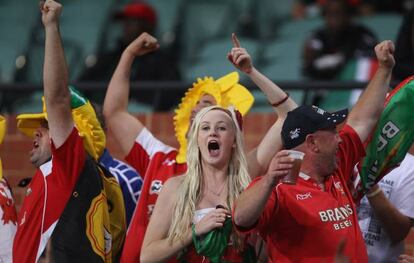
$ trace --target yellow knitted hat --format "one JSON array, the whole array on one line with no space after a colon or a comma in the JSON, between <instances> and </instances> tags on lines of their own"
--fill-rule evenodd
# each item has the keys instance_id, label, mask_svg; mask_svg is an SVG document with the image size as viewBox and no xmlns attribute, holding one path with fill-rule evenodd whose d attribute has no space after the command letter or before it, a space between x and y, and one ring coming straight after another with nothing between
<instances>
[{"instance_id":1,"label":"yellow knitted hat","mask_svg":"<svg viewBox=\"0 0 414 263\"><path fill-rule=\"evenodd\" d=\"M203 79L198 78L191 88L189 88L175 112L174 121L174 126L176 137L180 145L179 152L176 158L177 163L186 163L186 154L187 142L186 135L190 125L191 112L197 103L204 94L208 94L214 97L218 105L223 107L234 106L244 116L249 110L253 104L254 98L252 94L243 86L238 83L239 79L239 76L237 72L232 72L215 81L212 77L206 77Z\"/></svg>"}]
</instances>

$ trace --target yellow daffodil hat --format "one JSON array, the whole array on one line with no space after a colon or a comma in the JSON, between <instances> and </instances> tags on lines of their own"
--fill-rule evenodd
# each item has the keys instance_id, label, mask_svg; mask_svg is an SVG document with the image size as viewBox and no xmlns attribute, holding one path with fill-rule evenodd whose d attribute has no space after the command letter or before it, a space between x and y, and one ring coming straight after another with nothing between
<instances>
[{"instance_id":1,"label":"yellow daffodil hat","mask_svg":"<svg viewBox=\"0 0 414 263\"><path fill-rule=\"evenodd\" d=\"M72 115L74 124L83 140L86 151L96 160L97 160L104 150L106 143L106 138L103 130L96 115L96 113L89 100L88 100L79 93L74 87L70 86L71 99ZM44 97L42 97L43 105L43 113L35 113L21 114L17 116L17 128L24 134L29 137L33 137L35 130L39 128L42 120L47 120L46 105L45 107Z\"/></svg>"},{"instance_id":2,"label":"yellow daffodil hat","mask_svg":"<svg viewBox=\"0 0 414 263\"><path fill-rule=\"evenodd\" d=\"M211 77L198 78L191 88L186 92L180 103L175 111L174 122L175 135L180 145L179 151L176 159L177 163L186 163L186 154L187 142L186 135L190 125L190 121L192 110L203 95L208 94L214 97L218 105L226 108L233 105L243 116L249 111L254 102L254 97L245 87L238 83L239 81L239 74L236 72L232 72L216 80Z\"/></svg>"}]
</instances>

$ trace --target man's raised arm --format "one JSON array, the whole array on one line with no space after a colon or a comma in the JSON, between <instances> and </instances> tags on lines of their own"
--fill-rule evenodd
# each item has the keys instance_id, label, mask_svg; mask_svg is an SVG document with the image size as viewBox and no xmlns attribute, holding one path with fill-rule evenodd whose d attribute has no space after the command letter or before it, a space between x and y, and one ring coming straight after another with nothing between
<instances>
[{"instance_id":1,"label":"man's raised arm","mask_svg":"<svg viewBox=\"0 0 414 263\"><path fill-rule=\"evenodd\" d=\"M394 55L394 45L390 40L382 42L375 47L375 50L378 61L378 68L374 76L363 93L349 115L347 122L357 133L362 141L365 141L372 130L375 126L384 108L385 97L389 87L392 71L395 64Z\"/></svg>"},{"instance_id":2,"label":"man's raised arm","mask_svg":"<svg viewBox=\"0 0 414 263\"><path fill-rule=\"evenodd\" d=\"M139 37L134 40L124 51L109 84L104 101L103 112L107 126L115 137L116 141L120 144L122 152L125 156L129 153L134 143L135 139L144 127L142 123L127 111L130 85L130 77L132 64L137 56L141 56L159 48L158 40L146 33L142 33Z\"/></svg>"},{"instance_id":3,"label":"man's raised arm","mask_svg":"<svg viewBox=\"0 0 414 263\"><path fill-rule=\"evenodd\" d=\"M73 128L73 123L71 114L70 99L70 95L68 87L68 72L59 30L59 18L63 7L58 3L52 0L48 0L45 2L41 2L40 7L42 15L42 21L45 31L45 52L43 72L43 77L44 93L50 136L54 144L57 148L63 144Z\"/></svg>"}]
</instances>

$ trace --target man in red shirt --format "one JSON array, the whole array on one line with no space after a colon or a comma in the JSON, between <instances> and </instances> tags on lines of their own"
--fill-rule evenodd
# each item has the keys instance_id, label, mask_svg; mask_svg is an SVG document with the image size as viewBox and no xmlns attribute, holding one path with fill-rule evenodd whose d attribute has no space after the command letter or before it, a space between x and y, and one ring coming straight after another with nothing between
<instances>
[{"instance_id":1,"label":"man in red shirt","mask_svg":"<svg viewBox=\"0 0 414 263\"><path fill-rule=\"evenodd\" d=\"M48 121L43 121L42 126L35 131L34 136L33 149L30 154L30 160L38 168L28 189L18 217L18 226L13 247L13 262L36 262L44 250L48 241L69 198L84 163L86 154L84 149L82 140L79 136L72 119L70 103L70 96L68 86L68 74L59 32L58 20L61 12L61 4L48 0L41 5L42 19L46 34L44 74L44 94Z\"/></svg>"},{"instance_id":2,"label":"man in red shirt","mask_svg":"<svg viewBox=\"0 0 414 263\"><path fill-rule=\"evenodd\" d=\"M44 97L44 113L19 115L17 125L20 130L27 135L33 137L33 148L30 152L30 161L37 168L36 172L29 185L18 217L17 230L13 245L13 262L37 262L45 250L47 243L52 240L51 250L53 259L57 262L71 261L110 262L113 255L115 236L109 221L109 215L101 211L108 211L108 201L102 188L102 181L96 165L92 159L87 153L87 137L92 135L82 128L83 122L75 123L76 117L72 117L71 103L80 103L84 98L72 97L68 87L68 74L59 29L59 19L62 9L62 5L52 0L48 0L40 5L42 21L45 29L45 53L43 73Z\"/></svg>"},{"instance_id":3,"label":"man in red shirt","mask_svg":"<svg viewBox=\"0 0 414 263\"><path fill-rule=\"evenodd\" d=\"M359 228L355 206L347 186L354 166L365 153L362 142L366 140L382 111L386 93L395 61L393 56L394 48L391 41L384 41L375 47L379 67L374 77L352 111L339 133L336 132L336 126L344 121L348 111L329 113L317 107L303 106L289 112L283 125L281 135L285 149L292 149L305 153L300 172L296 185L279 183L279 178L287 174L292 167L293 161L286 150L279 152L273 160L267 174L253 181L249 187L240 197L234 209L234 221L240 231L258 230L267 244L269 255L273 262L333 262L337 248L343 239L345 242L344 254L353 262L367 262L366 248Z\"/></svg>"}]
</instances>

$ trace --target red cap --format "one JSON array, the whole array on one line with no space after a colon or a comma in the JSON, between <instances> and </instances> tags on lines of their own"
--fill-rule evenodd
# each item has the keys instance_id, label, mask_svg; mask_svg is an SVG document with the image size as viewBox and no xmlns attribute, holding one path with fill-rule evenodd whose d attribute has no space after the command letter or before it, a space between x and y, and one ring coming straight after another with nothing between
<instances>
[{"instance_id":1,"label":"red cap","mask_svg":"<svg viewBox=\"0 0 414 263\"><path fill-rule=\"evenodd\" d=\"M148 22L152 24L156 24L157 18L157 16L155 10L149 5L145 3L141 2L136 2L125 5L124 8L115 14L115 18L138 18L143 19Z\"/></svg>"}]
</instances>

